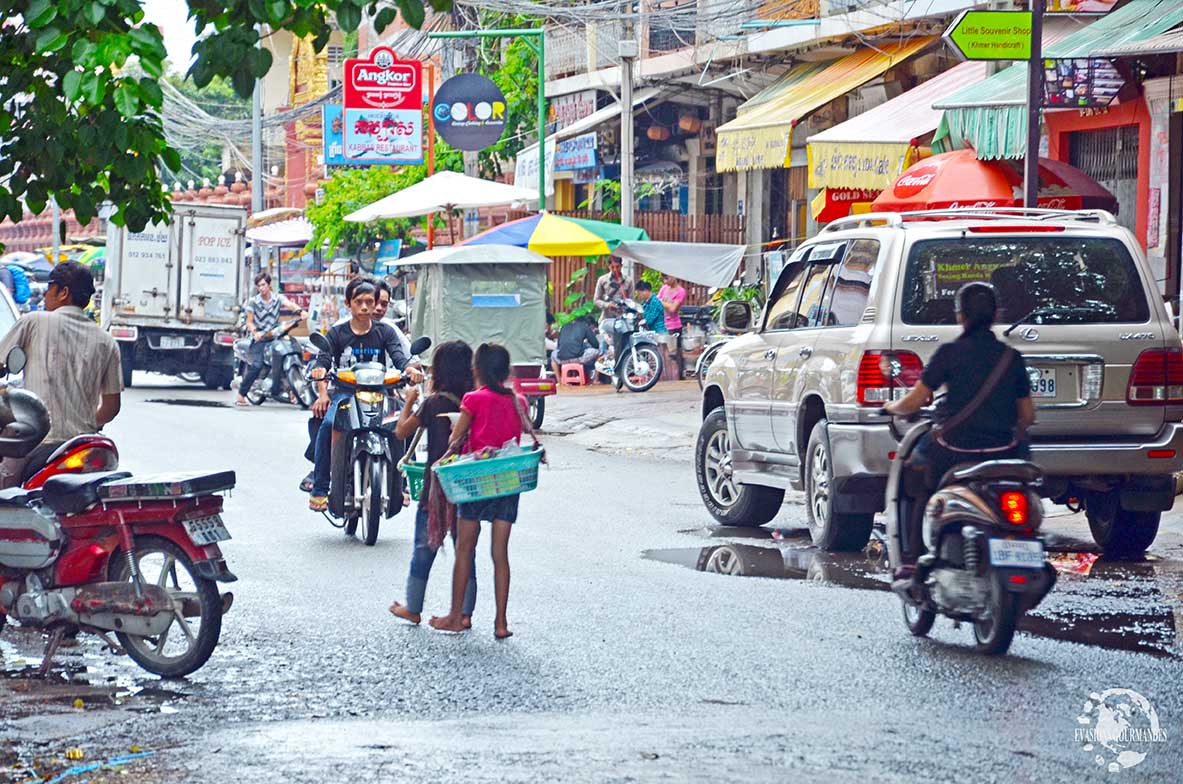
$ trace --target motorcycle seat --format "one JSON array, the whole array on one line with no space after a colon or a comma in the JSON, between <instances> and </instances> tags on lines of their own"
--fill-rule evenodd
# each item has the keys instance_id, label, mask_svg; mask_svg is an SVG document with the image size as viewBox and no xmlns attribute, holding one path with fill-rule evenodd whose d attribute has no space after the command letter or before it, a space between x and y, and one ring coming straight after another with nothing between
<instances>
[{"instance_id":1,"label":"motorcycle seat","mask_svg":"<svg viewBox=\"0 0 1183 784\"><path fill-rule=\"evenodd\" d=\"M129 478L131 474L125 471L111 471L84 474L60 475L52 477L46 481L43 487L43 502L57 514L77 514L99 501L98 489L101 485L115 480Z\"/></svg>"},{"instance_id":2,"label":"motorcycle seat","mask_svg":"<svg viewBox=\"0 0 1183 784\"><path fill-rule=\"evenodd\" d=\"M1042 470L1036 465L1028 461L1010 459L1012 460L995 460L969 465L964 464L956 466L947 473L941 482L941 486L978 481L1013 480L1031 484L1043 478Z\"/></svg>"}]
</instances>

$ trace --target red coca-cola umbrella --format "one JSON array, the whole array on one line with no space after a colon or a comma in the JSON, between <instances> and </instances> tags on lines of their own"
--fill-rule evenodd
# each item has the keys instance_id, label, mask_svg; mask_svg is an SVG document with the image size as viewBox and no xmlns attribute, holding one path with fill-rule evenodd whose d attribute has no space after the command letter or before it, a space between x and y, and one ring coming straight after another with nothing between
<instances>
[{"instance_id":1,"label":"red coca-cola umbrella","mask_svg":"<svg viewBox=\"0 0 1183 784\"><path fill-rule=\"evenodd\" d=\"M980 161L973 150L966 149L932 156L916 163L908 169L872 203L872 210L878 212L896 212L958 208L1023 207L1023 183L1020 162L1002 160ZM1063 162L1040 158L1038 207L1056 209L1103 209L1117 213L1117 201L1111 192L1079 170Z\"/></svg>"}]
</instances>

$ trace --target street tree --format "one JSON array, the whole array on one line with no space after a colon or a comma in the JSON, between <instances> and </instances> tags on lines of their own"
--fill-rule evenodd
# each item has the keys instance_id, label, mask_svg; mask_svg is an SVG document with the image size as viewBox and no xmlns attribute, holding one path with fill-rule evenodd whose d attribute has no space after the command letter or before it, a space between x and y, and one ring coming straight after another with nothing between
<instances>
[{"instance_id":1,"label":"street tree","mask_svg":"<svg viewBox=\"0 0 1183 784\"><path fill-rule=\"evenodd\" d=\"M162 187L161 172L181 170L181 157L166 141L161 115L164 97L158 81L164 77L166 53L160 29L144 22L143 0L0 0L0 169L0 216L19 222L26 208L39 215L52 197L84 223L95 217L99 204L109 199L116 208L112 221L136 230L167 216L171 202ZM344 32L356 31L365 10L379 34L400 16L417 29L425 19L426 6L446 11L452 0L372 0L368 3L355 0L189 0L190 20L204 35L193 48L196 56L188 74L199 89L220 77L228 79L237 95L246 97L272 64L271 52L258 46L260 25L313 39L318 52L327 45L334 20Z\"/></svg>"}]
</instances>

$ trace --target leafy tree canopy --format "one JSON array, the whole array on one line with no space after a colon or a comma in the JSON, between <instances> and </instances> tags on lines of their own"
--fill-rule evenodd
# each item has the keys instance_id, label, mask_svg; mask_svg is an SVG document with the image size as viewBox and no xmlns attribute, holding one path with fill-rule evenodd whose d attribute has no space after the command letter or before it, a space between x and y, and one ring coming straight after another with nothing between
<instances>
[{"instance_id":1,"label":"leafy tree canopy","mask_svg":"<svg viewBox=\"0 0 1183 784\"><path fill-rule=\"evenodd\" d=\"M65 209L73 209L79 221L88 222L107 198L118 208L112 220L138 230L150 221L165 218L170 205L158 173L181 170L181 156L167 145L160 114L164 96L158 82L164 75L166 54L160 30L143 22L142 0L0 0L0 173L0 215L19 222L25 205L36 214L44 210L51 196ZM273 63L269 50L257 47L259 24L313 38L318 51L328 44L333 20L347 33L358 29L364 8L380 33L400 15L416 28L425 18L425 0L397 0L391 5L342 0L189 0L190 16L197 30L211 31L193 47L196 57L189 74L200 89L219 77L227 78L238 96L249 96L255 79L266 74ZM447 10L452 0L426 0L433 9Z\"/></svg>"}]
</instances>

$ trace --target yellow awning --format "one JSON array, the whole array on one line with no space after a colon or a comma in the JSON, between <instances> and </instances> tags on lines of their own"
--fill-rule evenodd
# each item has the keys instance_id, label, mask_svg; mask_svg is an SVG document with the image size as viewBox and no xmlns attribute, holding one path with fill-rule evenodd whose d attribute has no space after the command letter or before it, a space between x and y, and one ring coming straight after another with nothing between
<instances>
[{"instance_id":1,"label":"yellow awning","mask_svg":"<svg viewBox=\"0 0 1183 784\"><path fill-rule=\"evenodd\" d=\"M788 72L777 82L742 105L736 118L718 128L716 167L718 171L749 170L786 167L790 161L792 128L808 114L887 71L931 44L936 37L919 37L902 43L888 43L876 49L866 48L835 61L799 65Z\"/></svg>"}]
</instances>

